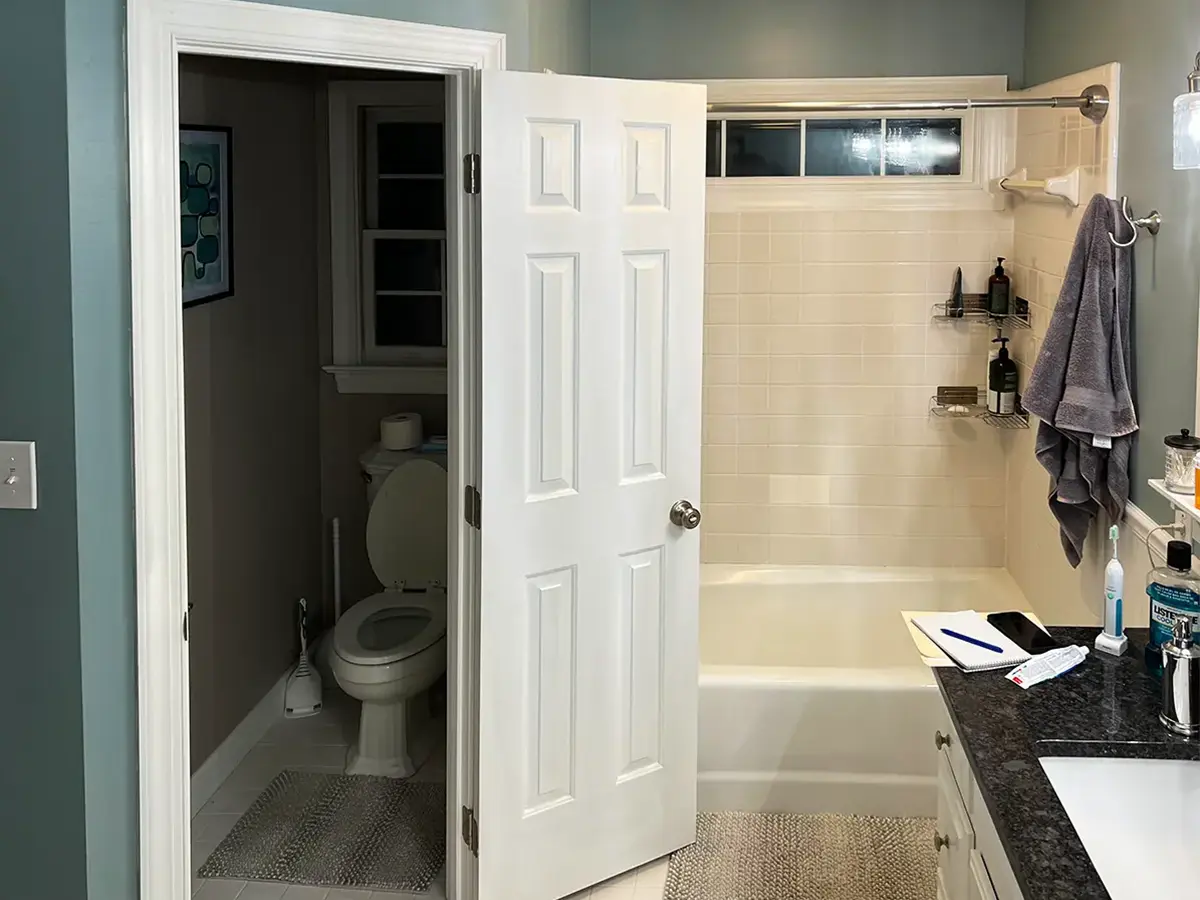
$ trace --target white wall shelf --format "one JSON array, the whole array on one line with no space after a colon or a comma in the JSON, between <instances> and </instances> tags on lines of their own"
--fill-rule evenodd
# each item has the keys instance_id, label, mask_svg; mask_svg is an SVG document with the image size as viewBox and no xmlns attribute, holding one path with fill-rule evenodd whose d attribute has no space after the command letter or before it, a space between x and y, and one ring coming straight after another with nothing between
<instances>
[{"instance_id":1,"label":"white wall shelf","mask_svg":"<svg viewBox=\"0 0 1200 900\"><path fill-rule=\"evenodd\" d=\"M1200 522L1200 508L1197 508L1192 495L1175 493L1167 488L1163 479L1152 479L1147 482L1154 491L1169 501L1175 509L1180 510L1189 517L1193 523Z\"/></svg>"},{"instance_id":2,"label":"white wall shelf","mask_svg":"<svg viewBox=\"0 0 1200 900\"><path fill-rule=\"evenodd\" d=\"M449 392L446 366L346 366L330 365L323 367L325 372L335 376L338 392L344 394L360 394L367 393L444 395Z\"/></svg>"}]
</instances>

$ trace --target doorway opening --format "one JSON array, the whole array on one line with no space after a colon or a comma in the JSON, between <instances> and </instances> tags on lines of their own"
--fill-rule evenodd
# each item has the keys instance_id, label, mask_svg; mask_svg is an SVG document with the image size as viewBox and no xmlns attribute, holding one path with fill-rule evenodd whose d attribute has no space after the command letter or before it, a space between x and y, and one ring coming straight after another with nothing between
<instances>
[{"instance_id":1,"label":"doorway opening","mask_svg":"<svg viewBox=\"0 0 1200 900\"><path fill-rule=\"evenodd\" d=\"M447 83L444 76L187 55L179 59L182 316L187 455L192 867L214 890L229 891L252 879L443 898L449 822L447 791L448 396L410 391L405 366L446 367L453 297L448 280L447 225L457 214L448 197ZM368 393L326 369L357 361L389 368L389 393ZM333 247L360 264L332 266ZM308 667L296 668L303 644Z\"/></svg>"}]
</instances>

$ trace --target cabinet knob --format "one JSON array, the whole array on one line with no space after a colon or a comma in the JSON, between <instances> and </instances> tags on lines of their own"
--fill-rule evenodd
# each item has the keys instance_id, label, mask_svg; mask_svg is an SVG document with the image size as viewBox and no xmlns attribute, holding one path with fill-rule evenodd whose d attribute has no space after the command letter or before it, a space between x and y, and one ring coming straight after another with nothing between
<instances>
[{"instance_id":1,"label":"cabinet knob","mask_svg":"<svg viewBox=\"0 0 1200 900\"><path fill-rule=\"evenodd\" d=\"M949 735L943 735L940 730L935 732L935 747L939 750L950 745L951 739Z\"/></svg>"},{"instance_id":2,"label":"cabinet knob","mask_svg":"<svg viewBox=\"0 0 1200 900\"><path fill-rule=\"evenodd\" d=\"M951 842L949 837L940 835L935 832L933 839L933 842L935 853L939 853L943 849L949 849Z\"/></svg>"}]
</instances>

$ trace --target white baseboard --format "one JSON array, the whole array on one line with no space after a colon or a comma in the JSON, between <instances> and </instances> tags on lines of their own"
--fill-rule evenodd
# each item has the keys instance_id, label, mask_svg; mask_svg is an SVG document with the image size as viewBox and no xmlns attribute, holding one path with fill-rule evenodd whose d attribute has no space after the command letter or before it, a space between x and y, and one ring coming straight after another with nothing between
<instances>
[{"instance_id":1,"label":"white baseboard","mask_svg":"<svg viewBox=\"0 0 1200 900\"><path fill-rule=\"evenodd\" d=\"M289 667L279 680L194 773L190 781L190 801L191 815L195 816L210 799L251 750L267 733L274 724L283 718L286 684L293 667Z\"/></svg>"}]
</instances>

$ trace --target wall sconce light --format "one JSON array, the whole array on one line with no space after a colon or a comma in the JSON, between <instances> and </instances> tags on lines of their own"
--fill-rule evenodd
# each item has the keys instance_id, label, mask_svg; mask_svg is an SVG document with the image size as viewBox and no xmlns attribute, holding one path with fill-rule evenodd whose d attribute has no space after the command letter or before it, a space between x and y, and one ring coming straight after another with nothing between
<instances>
[{"instance_id":1,"label":"wall sconce light","mask_svg":"<svg viewBox=\"0 0 1200 900\"><path fill-rule=\"evenodd\" d=\"M1189 169L1200 169L1200 54L1197 54L1195 68L1188 77L1188 92L1177 97L1174 103L1174 168L1178 170Z\"/></svg>"}]
</instances>

